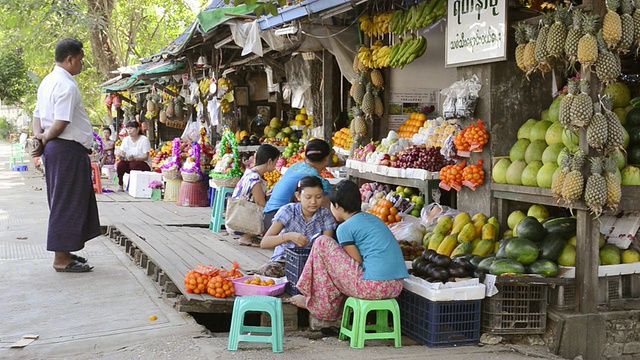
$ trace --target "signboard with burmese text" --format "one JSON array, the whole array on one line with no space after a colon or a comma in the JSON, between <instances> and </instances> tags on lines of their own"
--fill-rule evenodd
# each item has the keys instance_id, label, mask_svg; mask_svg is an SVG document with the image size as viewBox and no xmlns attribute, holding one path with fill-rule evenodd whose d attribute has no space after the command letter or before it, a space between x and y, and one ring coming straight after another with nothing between
<instances>
[{"instance_id":1,"label":"signboard with burmese text","mask_svg":"<svg viewBox=\"0 0 640 360\"><path fill-rule=\"evenodd\" d=\"M500 61L506 60L507 56L506 48L507 38L507 0L448 0L446 43L446 67L454 67Z\"/></svg>"}]
</instances>

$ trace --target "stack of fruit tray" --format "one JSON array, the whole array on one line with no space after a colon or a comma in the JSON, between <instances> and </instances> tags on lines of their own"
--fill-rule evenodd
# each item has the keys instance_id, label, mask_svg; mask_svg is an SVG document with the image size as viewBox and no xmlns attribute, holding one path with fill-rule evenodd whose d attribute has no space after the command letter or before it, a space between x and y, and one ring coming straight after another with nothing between
<instances>
[{"instance_id":1,"label":"stack of fruit tray","mask_svg":"<svg viewBox=\"0 0 640 360\"><path fill-rule=\"evenodd\" d=\"M311 249L299 248L287 248L285 251L285 272L288 282L284 290L291 295L295 295L299 294L296 285L303 269L309 256Z\"/></svg>"}]
</instances>

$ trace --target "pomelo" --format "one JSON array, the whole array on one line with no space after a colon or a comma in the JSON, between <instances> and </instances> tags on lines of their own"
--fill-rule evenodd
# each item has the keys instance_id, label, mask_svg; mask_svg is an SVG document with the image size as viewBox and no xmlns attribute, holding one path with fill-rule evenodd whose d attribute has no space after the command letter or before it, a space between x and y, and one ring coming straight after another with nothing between
<instances>
[{"instance_id":1,"label":"pomelo","mask_svg":"<svg viewBox=\"0 0 640 360\"><path fill-rule=\"evenodd\" d=\"M518 210L511 212L508 217L507 222L508 227L512 230L516 228L520 221L526 217L525 213L519 210Z\"/></svg>"},{"instance_id":2,"label":"pomelo","mask_svg":"<svg viewBox=\"0 0 640 360\"><path fill-rule=\"evenodd\" d=\"M551 188L551 186L554 174L558 167L553 161L552 163L548 163L543 165L539 170L537 174L537 179L538 187L543 188Z\"/></svg>"},{"instance_id":3,"label":"pomelo","mask_svg":"<svg viewBox=\"0 0 640 360\"><path fill-rule=\"evenodd\" d=\"M512 163L518 160L524 160L525 158L525 153L527 149L531 142L527 139L525 138L521 138L511 147L509 156Z\"/></svg>"},{"instance_id":4,"label":"pomelo","mask_svg":"<svg viewBox=\"0 0 640 360\"><path fill-rule=\"evenodd\" d=\"M561 94L555 99L549 108L549 121L553 122L554 123L558 122L559 118L559 114L560 104L562 100L566 95L565 94Z\"/></svg>"},{"instance_id":5,"label":"pomelo","mask_svg":"<svg viewBox=\"0 0 640 360\"><path fill-rule=\"evenodd\" d=\"M494 182L500 184L507 184L506 176L508 168L511 164L511 161L509 159L503 158L496 163L492 170L492 177Z\"/></svg>"},{"instance_id":6,"label":"pomelo","mask_svg":"<svg viewBox=\"0 0 640 360\"><path fill-rule=\"evenodd\" d=\"M601 248L599 253L600 259L600 265L617 265L621 263L621 258L620 251L616 245L611 244L607 244Z\"/></svg>"},{"instance_id":7,"label":"pomelo","mask_svg":"<svg viewBox=\"0 0 640 360\"><path fill-rule=\"evenodd\" d=\"M522 173L527 165L524 160L517 160L511 164L507 170L506 175L506 179L508 184L515 185L522 185L522 181L521 179Z\"/></svg>"},{"instance_id":8,"label":"pomelo","mask_svg":"<svg viewBox=\"0 0 640 360\"><path fill-rule=\"evenodd\" d=\"M632 249L628 249L630 250L625 250L621 255L621 260L623 264L628 264L638 262L640 262L640 253Z\"/></svg>"},{"instance_id":9,"label":"pomelo","mask_svg":"<svg viewBox=\"0 0 640 360\"><path fill-rule=\"evenodd\" d=\"M610 96L612 101L613 109L617 108L626 107L629 103L631 98L631 94L630 90L627 85L621 82L617 82L607 86L604 92L605 94Z\"/></svg>"},{"instance_id":10,"label":"pomelo","mask_svg":"<svg viewBox=\"0 0 640 360\"><path fill-rule=\"evenodd\" d=\"M547 147L546 141L542 140L535 140L530 143L525 152L525 160L528 164L534 161L541 161L544 151Z\"/></svg>"},{"instance_id":11,"label":"pomelo","mask_svg":"<svg viewBox=\"0 0 640 360\"><path fill-rule=\"evenodd\" d=\"M552 163L556 164L559 155L561 151L565 148L563 144L561 142L560 144L556 144L550 145L545 149L542 155L541 161L545 164Z\"/></svg>"},{"instance_id":12,"label":"pomelo","mask_svg":"<svg viewBox=\"0 0 640 360\"><path fill-rule=\"evenodd\" d=\"M546 133L548 128L552 125L552 122L548 121L539 121L532 127L530 131L529 138L530 141L545 140Z\"/></svg>"},{"instance_id":13,"label":"pomelo","mask_svg":"<svg viewBox=\"0 0 640 360\"><path fill-rule=\"evenodd\" d=\"M560 123L559 122L555 122L548 128L544 139L548 145L558 144L562 144L562 133L564 129Z\"/></svg>"},{"instance_id":14,"label":"pomelo","mask_svg":"<svg viewBox=\"0 0 640 360\"><path fill-rule=\"evenodd\" d=\"M622 125L625 125L628 111L624 108L614 108L613 111L615 113L619 120Z\"/></svg>"},{"instance_id":15,"label":"pomelo","mask_svg":"<svg viewBox=\"0 0 640 360\"><path fill-rule=\"evenodd\" d=\"M531 128L538 122L536 119L528 119L519 129L517 133L517 138L520 139L529 139L530 133Z\"/></svg>"},{"instance_id":16,"label":"pomelo","mask_svg":"<svg viewBox=\"0 0 640 360\"><path fill-rule=\"evenodd\" d=\"M549 118L549 109L546 109L541 112L541 121L550 121Z\"/></svg>"},{"instance_id":17,"label":"pomelo","mask_svg":"<svg viewBox=\"0 0 640 360\"><path fill-rule=\"evenodd\" d=\"M626 161L625 154L619 149L614 150L609 156L615 159L617 164L618 169L621 170L626 166Z\"/></svg>"},{"instance_id":18,"label":"pomelo","mask_svg":"<svg viewBox=\"0 0 640 360\"><path fill-rule=\"evenodd\" d=\"M540 222L549 217L549 212L547 208L543 205L538 204L534 204L528 209L527 216L531 216L535 218Z\"/></svg>"},{"instance_id":19,"label":"pomelo","mask_svg":"<svg viewBox=\"0 0 640 360\"><path fill-rule=\"evenodd\" d=\"M531 161L525 168L522 173L521 179L523 186L529 186L538 187L537 176L538 172L543 165L541 161Z\"/></svg>"}]
</instances>

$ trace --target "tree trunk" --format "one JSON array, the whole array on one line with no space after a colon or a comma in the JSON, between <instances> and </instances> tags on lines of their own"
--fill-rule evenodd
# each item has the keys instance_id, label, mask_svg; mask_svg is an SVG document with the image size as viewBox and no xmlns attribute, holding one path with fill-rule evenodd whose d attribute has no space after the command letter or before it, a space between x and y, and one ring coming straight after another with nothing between
<instances>
[{"instance_id":1,"label":"tree trunk","mask_svg":"<svg viewBox=\"0 0 640 360\"><path fill-rule=\"evenodd\" d=\"M90 28L90 35L91 47L94 60L94 64L103 78L108 79L110 71L114 70L118 68L116 57L111 47L110 40L107 31L111 25L111 17L114 6L115 0L87 0L88 6L89 16L94 18Z\"/></svg>"}]
</instances>

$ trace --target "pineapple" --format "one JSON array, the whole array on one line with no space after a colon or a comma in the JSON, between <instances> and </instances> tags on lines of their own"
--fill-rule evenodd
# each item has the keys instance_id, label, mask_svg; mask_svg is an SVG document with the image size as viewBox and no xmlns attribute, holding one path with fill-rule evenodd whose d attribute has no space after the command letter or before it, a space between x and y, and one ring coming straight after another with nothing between
<instances>
[{"instance_id":1,"label":"pineapple","mask_svg":"<svg viewBox=\"0 0 640 360\"><path fill-rule=\"evenodd\" d=\"M598 15L587 15L589 14L583 16L583 28L584 34L580 39L578 43L577 59L581 64L583 72L597 61L598 54L597 41L594 35L598 19Z\"/></svg>"},{"instance_id":2,"label":"pineapple","mask_svg":"<svg viewBox=\"0 0 640 360\"><path fill-rule=\"evenodd\" d=\"M571 119L570 115L572 104L579 90L579 82L569 79L567 86L568 90L568 94L561 100L559 111L559 121L562 126L566 129L570 128Z\"/></svg>"},{"instance_id":3,"label":"pineapple","mask_svg":"<svg viewBox=\"0 0 640 360\"><path fill-rule=\"evenodd\" d=\"M618 118L610 109L612 106L610 97L606 96L603 100L605 105L603 111L605 117L607 122L607 127L608 135L607 139L606 148L607 152L611 152L617 149L623 149L624 139L625 136L623 127Z\"/></svg>"},{"instance_id":4,"label":"pineapple","mask_svg":"<svg viewBox=\"0 0 640 360\"><path fill-rule=\"evenodd\" d=\"M384 87L384 82L382 74L378 69L375 69L371 71L370 75L372 84L376 87L383 89Z\"/></svg>"},{"instance_id":5,"label":"pineapple","mask_svg":"<svg viewBox=\"0 0 640 360\"><path fill-rule=\"evenodd\" d=\"M380 90L376 88L373 90L374 102L374 114L379 117L381 117L384 113L384 108L382 100L379 95Z\"/></svg>"},{"instance_id":6,"label":"pineapple","mask_svg":"<svg viewBox=\"0 0 640 360\"><path fill-rule=\"evenodd\" d=\"M640 0L634 0L635 4L635 10L633 13L632 17L634 25L633 24L634 34L633 36L635 45L638 46L640 43Z\"/></svg>"},{"instance_id":7,"label":"pineapple","mask_svg":"<svg viewBox=\"0 0 640 360\"><path fill-rule=\"evenodd\" d=\"M366 92L363 97L361 109L365 115L372 115L374 112L374 97L372 92L373 86L370 82L366 87Z\"/></svg>"},{"instance_id":8,"label":"pineapple","mask_svg":"<svg viewBox=\"0 0 640 360\"><path fill-rule=\"evenodd\" d=\"M536 60L538 64L537 67L543 74L551 70L551 65L548 58L549 54L547 50L547 40L550 27L553 22L553 13L548 13L543 16L543 27L539 30L538 35L536 40L535 55Z\"/></svg>"},{"instance_id":9,"label":"pineapple","mask_svg":"<svg viewBox=\"0 0 640 360\"><path fill-rule=\"evenodd\" d=\"M602 174L603 168L604 158L598 157L590 157L591 167L591 172L585 186L584 195L585 203L593 215L597 218L601 215L602 211L607 199L607 182Z\"/></svg>"},{"instance_id":10,"label":"pineapple","mask_svg":"<svg viewBox=\"0 0 640 360\"><path fill-rule=\"evenodd\" d=\"M593 116L593 104L589 92L589 83L585 78L580 81L580 94L576 96L572 102L571 107L570 115L571 129L576 130L588 126L592 116Z\"/></svg>"},{"instance_id":11,"label":"pineapple","mask_svg":"<svg viewBox=\"0 0 640 360\"><path fill-rule=\"evenodd\" d=\"M605 86L614 82L616 82L621 72L621 65L620 58L615 54L608 50L600 31L597 36L597 40L599 52L597 60L595 64L595 71L599 78Z\"/></svg>"},{"instance_id":12,"label":"pineapple","mask_svg":"<svg viewBox=\"0 0 640 360\"><path fill-rule=\"evenodd\" d=\"M356 81L356 85L354 89L354 93L353 97L354 101L358 104L362 104L363 99L366 91L364 83L364 75L360 74L358 79Z\"/></svg>"},{"instance_id":13,"label":"pineapple","mask_svg":"<svg viewBox=\"0 0 640 360\"><path fill-rule=\"evenodd\" d=\"M515 34L514 33L517 46L515 50L515 55L516 63L519 69L526 72L526 68L524 64L524 57L525 49L527 41L526 32L526 25L519 23L514 26Z\"/></svg>"},{"instance_id":14,"label":"pineapple","mask_svg":"<svg viewBox=\"0 0 640 360\"><path fill-rule=\"evenodd\" d=\"M606 144L608 136L608 126L606 117L601 113L601 106L599 102L595 102L594 105L594 114L588 127L586 136L588 145L595 149L602 149L605 144Z\"/></svg>"},{"instance_id":15,"label":"pineapple","mask_svg":"<svg viewBox=\"0 0 640 360\"><path fill-rule=\"evenodd\" d=\"M349 129L352 137L361 136L366 135L366 124L363 118L364 114L362 112L360 108L354 106L351 110L353 116L353 120L351 121Z\"/></svg>"},{"instance_id":16,"label":"pineapple","mask_svg":"<svg viewBox=\"0 0 640 360\"><path fill-rule=\"evenodd\" d=\"M565 46L564 50L566 55L569 59L570 68L574 70L574 65L577 60L578 43L583 34L582 32L583 14L581 9L574 9L572 16L572 24L568 31L565 42Z\"/></svg>"},{"instance_id":17,"label":"pineapple","mask_svg":"<svg viewBox=\"0 0 640 360\"><path fill-rule=\"evenodd\" d=\"M568 11L566 7L562 5L559 5L554 15L555 22L550 27L546 41L546 49L549 56L554 59L558 59L564 56L564 48L567 34L567 30L565 24L568 18Z\"/></svg>"},{"instance_id":18,"label":"pineapple","mask_svg":"<svg viewBox=\"0 0 640 360\"><path fill-rule=\"evenodd\" d=\"M606 0L607 12L604 17L602 27L603 33L603 37L609 49L612 50L616 48L621 39L622 31L621 19L617 12L619 5L619 0Z\"/></svg>"},{"instance_id":19,"label":"pineapple","mask_svg":"<svg viewBox=\"0 0 640 360\"><path fill-rule=\"evenodd\" d=\"M621 38L618 44L618 52L622 54L628 53L635 39L634 36L635 27L633 18L631 14L633 12L634 8L633 0L622 0L621 7L622 15L620 15L621 25Z\"/></svg>"},{"instance_id":20,"label":"pineapple","mask_svg":"<svg viewBox=\"0 0 640 360\"><path fill-rule=\"evenodd\" d=\"M604 160L604 178L606 182L606 206L610 208L611 210L616 211L620 201L621 197L621 184L620 179L615 175L618 170L616 162L612 157L606 157Z\"/></svg>"},{"instance_id":21,"label":"pineapple","mask_svg":"<svg viewBox=\"0 0 640 360\"><path fill-rule=\"evenodd\" d=\"M538 31L537 26L528 24L526 27L525 33L527 37L528 41L525 47L524 54L524 65L528 76L529 75L534 72L538 64L535 56L536 42Z\"/></svg>"},{"instance_id":22,"label":"pineapple","mask_svg":"<svg viewBox=\"0 0 640 360\"><path fill-rule=\"evenodd\" d=\"M561 164L561 170L556 172L552 182L551 190L555 197L558 202L562 197L562 192L564 184L565 179L570 170L570 166L572 161L573 155L572 153L568 152L566 157L563 158Z\"/></svg>"},{"instance_id":23,"label":"pineapple","mask_svg":"<svg viewBox=\"0 0 640 360\"><path fill-rule=\"evenodd\" d=\"M562 196L567 206L571 209L573 204L581 198L583 194L584 184L584 178L581 172L581 169L584 164L585 158L585 154L579 149L574 155L571 165L571 171L566 176L564 180L562 192Z\"/></svg>"}]
</instances>

